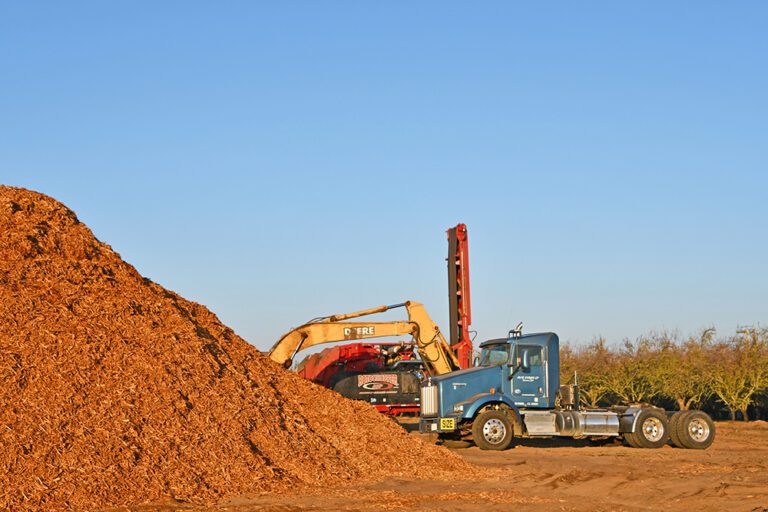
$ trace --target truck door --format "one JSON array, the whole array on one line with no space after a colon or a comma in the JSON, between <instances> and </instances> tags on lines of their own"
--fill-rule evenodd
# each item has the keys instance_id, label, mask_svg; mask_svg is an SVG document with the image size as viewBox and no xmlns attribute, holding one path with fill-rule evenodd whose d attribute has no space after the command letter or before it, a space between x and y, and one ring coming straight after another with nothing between
<instances>
[{"instance_id":1,"label":"truck door","mask_svg":"<svg viewBox=\"0 0 768 512\"><path fill-rule=\"evenodd\" d=\"M544 346L520 344L516 346L514 372L512 379L512 391L513 399L516 405L527 407L548 407L548 390L546 360L546 351Z\"/></svg>"}]
</instances>

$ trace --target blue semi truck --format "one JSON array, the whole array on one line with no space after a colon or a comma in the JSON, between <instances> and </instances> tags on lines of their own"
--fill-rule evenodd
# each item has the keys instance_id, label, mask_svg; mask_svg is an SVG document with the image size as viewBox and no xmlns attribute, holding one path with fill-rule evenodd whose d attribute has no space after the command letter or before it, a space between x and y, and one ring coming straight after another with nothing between
<instances>
[{"instance_id":1,"label":"blue semi truck","mask_svg":"<svg viewBox=\"0 0 768 512\"><path fill-rule=\"evenodd\" d=\"M555 333L524 334L512 330L507 338L489 340L480 345L480 355L474 367L430 378L421 387L420 432L436 434L444 440L473 441L479 448L489 450L504 450L512 445L516 437L559 437L605 439L621 437L630 446L640 448L658 448L670 441L679 448L704 449L711 445L715 436L715 427L710 417L702 411L684 411L670 412L648 405L625 405L606 408L580 408L577 384L560 386L559 338Z\"/></svg>"}]
</instances>

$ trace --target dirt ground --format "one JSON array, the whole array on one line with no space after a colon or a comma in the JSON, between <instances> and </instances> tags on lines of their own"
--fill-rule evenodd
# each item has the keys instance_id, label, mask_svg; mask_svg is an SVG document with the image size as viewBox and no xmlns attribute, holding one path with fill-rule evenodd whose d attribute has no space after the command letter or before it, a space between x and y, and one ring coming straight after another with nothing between
<instances>
[{"instance_id":1,"label":"dirt ground","mask_svg":"<svg viewBox=\"0 0 768 512\"><path fill-rule=\"evenodd\" d=\"M749 424L718 422L716 442L706 451L676 449L669 446L656 450L633 449L619 445L593 446L583 441L524 440L512 449L502 452L481 451L475 447L457 450L466 460L482 468L486 476L464 481L433 481L414 468L413 478L373 482L361 485L233 499L207 510L219 512L294 511L304 510L319 511L430 510L451 511L475 510L494 511L510 510L537 511L562 510L566 511L725 510L768 512L768 422L753 422ZM131 512L202 510L181 503L116 509Z\"/></svg>"}]
</instances>

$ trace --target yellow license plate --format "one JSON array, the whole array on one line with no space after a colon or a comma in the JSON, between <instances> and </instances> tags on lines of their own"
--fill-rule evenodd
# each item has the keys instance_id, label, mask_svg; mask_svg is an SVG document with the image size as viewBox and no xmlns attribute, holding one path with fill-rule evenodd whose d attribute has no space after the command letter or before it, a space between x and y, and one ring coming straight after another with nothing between
<instances>
[{"instance_id":1,"label":"yellow license plate","mask_svg":"<svg viewBox=\"0 0 768 512\"><path fill-rule=\"evenodd\" d=\"M456 428L456 422L455 418L440 418L440 430L455 430Z\"/></svg>"}]
</instances>

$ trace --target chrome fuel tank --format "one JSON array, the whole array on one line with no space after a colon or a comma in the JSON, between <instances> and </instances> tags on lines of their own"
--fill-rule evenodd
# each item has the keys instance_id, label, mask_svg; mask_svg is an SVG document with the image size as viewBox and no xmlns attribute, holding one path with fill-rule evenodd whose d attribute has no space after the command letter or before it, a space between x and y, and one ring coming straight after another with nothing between
<instances>
[{"instance_id":1,"label":"chrome fuel tank","mask_svg":"<svg viewBox=\"0 0 768 512\"><path fill-rule=\"evenodd\" d=\"M613 412L607 411L551 411L555 416L557 435L573 437L588 436L614 436L619 434L619 416Z\"/></svg>"}]
</instances>

